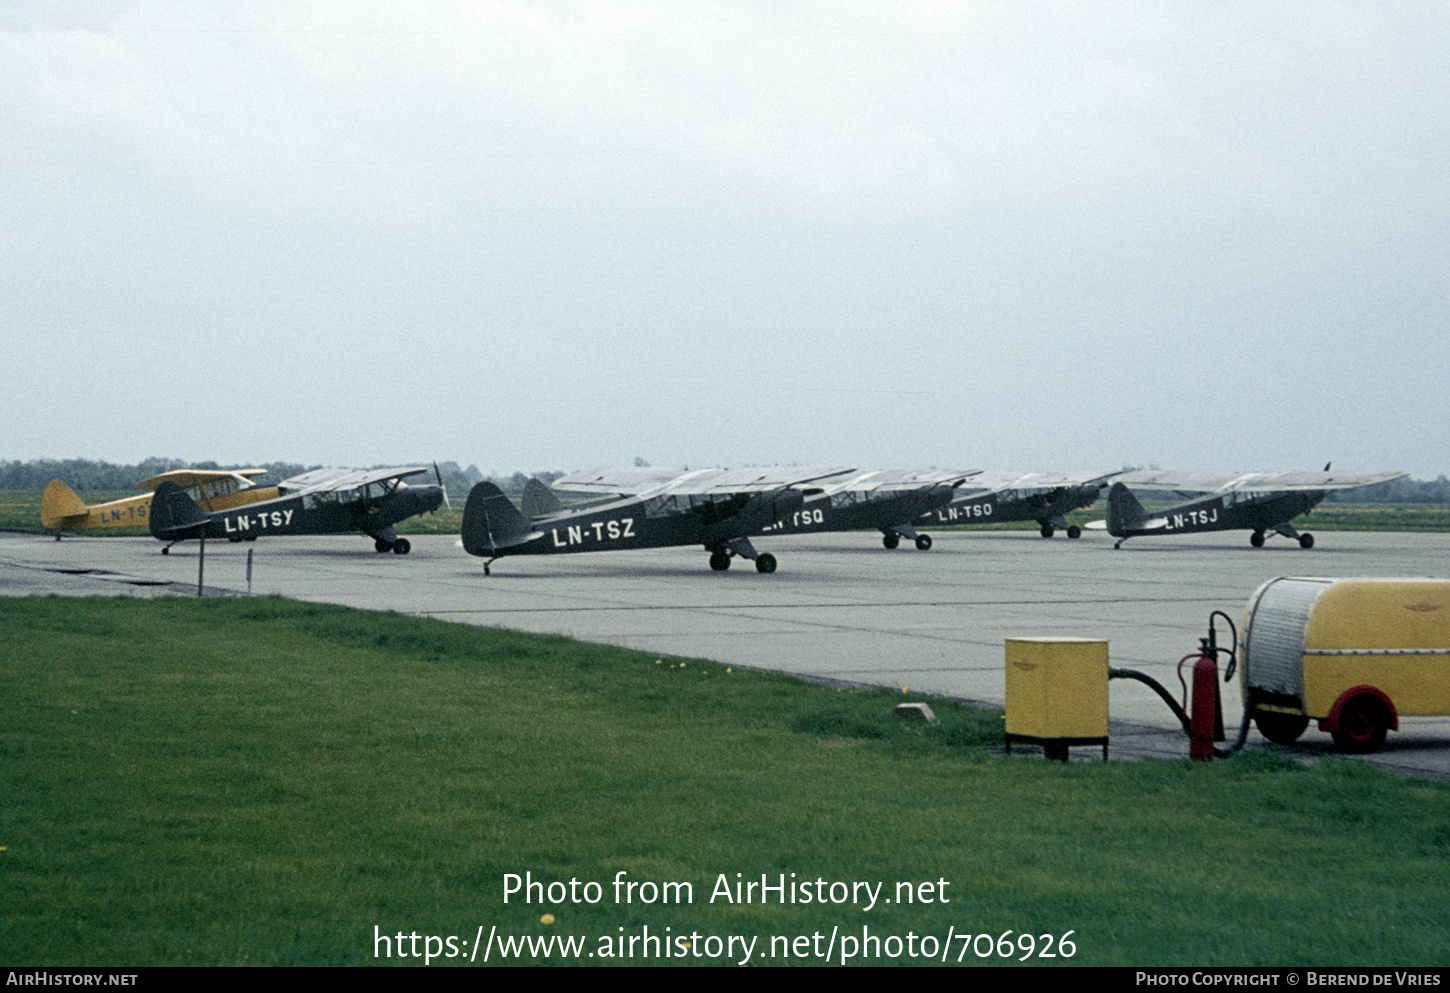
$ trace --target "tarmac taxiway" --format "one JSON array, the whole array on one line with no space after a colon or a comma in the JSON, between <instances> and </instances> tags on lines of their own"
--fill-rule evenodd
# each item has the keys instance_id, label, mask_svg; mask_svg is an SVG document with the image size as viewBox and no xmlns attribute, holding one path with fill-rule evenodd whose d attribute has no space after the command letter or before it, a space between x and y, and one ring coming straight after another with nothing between
<instances>
[{"instance_id":1,"label":"tarmac taxiway","mask_svg":"<svg viewBox=\"0 0 1450 993\"><path fill-rule=\"evenodd\" d=\"M1312 550L1275 538L1256 550L1237 532L1130 541L1119 551L1103 533L1044 540L1034 532L934 531L931 551L885 550L875 532L758 538L755 545L779 558L778 572L762 576L744 559L720 574L709 569L704 551L695 548L499 559L489 575L449 537L411 536L411 555L377 554L362 536L266 539L251 543L208 542L203 577L206 595L246 594L249 551L252 593L428 616L455 622L564 635L672 656L705 658L825 680L888 686L998 705L1004 703L1004 639L1033 636L1106 639L1112 665L1143 671L1178 694L1177 662L1195 651L1215 609L1239 621L1251 593L1274 576L1445 577L1450 565L1450 534L1323 532ZM0 532L0 595L196 595L198 544L185 542L164 556L151 538L51 537ZM1171 712L1151 690L1137 683L1115 679L1110 688L1112 753L1187 755L1187 745ZM1450 718L1409 718L1372 760L1377 765L1450 779ZM1333 752L1329 736L1312 727L1289 752L1306 757ZM1223 693L1230 737L1236 732L1241 708L1236 680ZM1250 731L1249 746L1278 749ZM1228 628L1219 622L1220 645L1229 643Z\"/></svg>"}]
</instances>

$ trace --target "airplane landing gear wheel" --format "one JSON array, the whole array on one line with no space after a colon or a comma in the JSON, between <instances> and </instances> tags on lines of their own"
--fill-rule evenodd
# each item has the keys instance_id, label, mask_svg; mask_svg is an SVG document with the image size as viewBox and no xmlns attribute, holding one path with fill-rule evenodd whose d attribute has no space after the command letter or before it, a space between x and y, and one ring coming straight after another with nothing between
<instances>
[{"instance_id":1,"label":"airplane landing gear wheel","mask_svg":"<svg viewBox=\"0 0 1450 993\"><path fill-rule=\"evenodd\" d=\"M1070 525L1067 529L1066 534L1069 539L1077 539L1081 537L1082 531L1080 527L1076 525Z\"/></svg>"},{"instance_id":2,"label":"airplane landing gear wheel","mask_svg":"<svg viewBox=\"0 0 1450 993\"><path fill-rule=\"evenodd\" d=\"M391 544L383 539L379 538L375 540L375 551L379 553L387 552L392 546Z\"/></svg>"},{"instance_id":3,"label":"airplane landing gear wheel","mask_svg":"<svg viewBox=\"0 0 1450 993\"><path fill-rule=\"evenodd\" d=\"M1312 534L1306 533L1301 533L1298 540L1301 548L1308 549L1313 547L1314 541Z\"/></svg>"},{"instance_id":4,"label":"airplane landing gear wheel","mask_svg":"<svg viewBox=\"0 0 1450 993\"><path fill-rule=\"evenodd\" d=\"M1051 538L1055 533L1055 529L1053 525L1049 524L1042 524L1040 531L1042 538Z\"/></svg>"},{"instance_id":5,"label":"airplane landing gear wheel","mask_svg":"<svg viewBox=\"0 0 1450 993\"><path fill-rule=\"evenodd\" d=\"M919 534L915 540L915 544L918 550L926 551L932 547L932 540L929 535Z\"/></svg>"},{"instance_id":6,"label":"airplane landing gear wheel","mask_svg":"<svg viewBox=\"0 0 1450 993\"><path fill-rule=\"evenodd\" d=\"M755 561L756 567L758 572L764 574L770 574L776 571L777 562L774 556L769 553L763 553L758 555Z\"/></svg>"},{"instance_id":7,"label":"airplane landing gear wheel","mask_svg":"<svg viewBox=\"0 0 1450 993\"><path fill-rule=\"evenodd\" d=\"M726 553L722 551L716 551L711 554L709 561L711 569L715 571L724 571L728 569L730 565L730 556Z\"/></svg>"},{"instance_id":8,"label":"airplane landing gear wheel","mask_svg":"<svg viewBox=\"0 0 1450 993\"><path fill-rule=\"evenodd\" d=\"M1309 720L1308 716L1261 711L1257 711L1254 716L1255 723L1262 735L1270 741L1282 745L1291 745L1299 738L1307 727Z\"/></svg>"},{"instance_id":9,"label":"airplane landing gear wheel","mask_svg":"<svg viewBox=\"0 0 1450 993\"><path fill-rule=\"evenodd\" d=\"M167 546L162 548L161 552L164 556L169 554L169 546Z\"/></svg>"},{"instance_id":10,"label":"airplane landing gear wheel","mask_svg":"<svg viewBox=\"0 0 1450 993\"><path fill-rule=\"evenodd\" d=\"M1262 547L1265 542L1265 536L1263 532L1255 530L1251 535L1250 542L1253 547Z\"/></svg>"},{"instance_id":11,"label":"airplane landing gear wheel","mask_svg":"<svg viewBox=\"0 0 1450 993\"><path fill-rule=\"evenodd\" d=\"M400 538L392 545L392 551L396 554L401 555L405 555L409 553L411 546L408 540L404 538Z\"/></svg>"},{"instance_id":12,"label":"airplane landing gear wheel","mask_svg":"<svg viewBox=\"0 0 1450 993\"><path fill-rule=\"evenodd\" d=\"M883 536L883 544L886 549L896 549L900 541L900 536L894 532Z\"/></svg>"},{"instance_id":13,"label":"airplane landing gear wheel","mask_svg":"<svg viewBox=\"0 0 1450 993\"><path fill-rule=\"evenodd\" d=\"M1390 721L1390 717L1383 703L1373 696L1363 695L1354 698L1345 705L1340 714L1339 729L1333 735L1337 750L1351 754L1364 754L1378 751L1384 744Z\"/></svg>"}]
</instances>

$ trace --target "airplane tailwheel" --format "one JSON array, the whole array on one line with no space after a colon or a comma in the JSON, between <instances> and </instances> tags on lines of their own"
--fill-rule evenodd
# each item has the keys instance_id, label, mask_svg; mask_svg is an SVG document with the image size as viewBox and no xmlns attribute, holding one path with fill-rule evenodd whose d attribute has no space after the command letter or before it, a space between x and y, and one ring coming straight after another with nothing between
<instances>
[{"instance_id":1,"label":"airplane tailwheel","mask_svg":"<svg viewBox=\"0 0 1450 993\"><path fill-rule=\"evenodd\" d=\"M926 551L932 547L932 540L930 536L925 534L919 534L915 540L915 543L918 550Z\"/></svg>"},{"instance_id":2,"label":"airplane tailwheel","mask_svg":"<svg viewBox=\"0 0 1450 993\"><path fill-rule=\"evenodd\" d=\"M1055 532L1055 528L1050 524L1042 524L1040 531L1042 538L1052 538Z\"/></svg>"},{"instance_id":3,"label":"airplane tailwheel","mask_svg":"<svg viewBox=\"0 0 1450 993\"><path fill-rule=\"evenodd\" d=\"M379 538L375 540L375 552L382 553L388 551L392 546L391 544L383 539Z\"/></svg>"},{"instance_id":4,"label":"airplane tailwheel","mask_svg":"<svg viewBox=\"0 0 1450 993\"><path fill-rule=\"evenodd\" d=\"M882 541L885 548L890 549L894 549L898 547L900 540L900 536L895 533L884 534Z\"/></svg>"},{"instance_id":5,"label":"airplane tailwheel","mask_svg":"<svg viewBox=\"0 0 1450 993\"><path fill-rule=\"evenodd\" d=\"M1308 549L1313 547L1314 541L1312 534L1306 533L1301 533L1298 540L1301 548Z\"/></svg>"},{"instance_id":6,"label":"airplane tailwheel","mask_svg":"<svg viewBox=\"0 0 1450 993\"><path fill-rule=\"evenodd\" d=\"M161 552L164 556L169 554L169 546L167 546L162 548Z\"/></svg>"},{"instance_id":7,"label":"airplane tailwheel","mask_svg":"<svg viewBox=\"0 0 1450 993\"><path fill-rule=\"evenodd\" d=\"M730 565L730 558L728 554L722 551L712 552L709 561L711 569L717 571L724 571L728 569Z\"/></svg>"},{"instance_id":8,"label":"airplane tailwheel","mask_svg":"<svg viewBox=\"0 0 1450 993\"><path fill-rule=\"evenodd\" d=\"M1077 539L1081 537L1082 531L1080 527L1076 525L1070 525L1067 529L1067 537L1070 539Z\"/></svg>"},{"instance_id":9,"label":"airplane tailwheel","mask_svg":"<svg viewBox=\"0 0 1450 993\"><path fill-rule=\"evenodd\" d=\"M1250 540L1252 547L1262 547L1265 542L1265 534L1261 531L1254 531L1251 535Z\"/></svg>"},{"instance_id":10,"label":"airplane tailwheel","mask_svg":"<svg viewBox=\"0 0 1450 993\"><path fill-rule=\"evenodd\" d=\"M769 553L761 553L756 559L756 565L757 571L763 574L769 574L775 572L777 564L775 557Z\"/></svg>"},{"instance_id":11,"label":"airplane tailwheel","mask_svg":"<svg viewBox=\"0 0 1450 993\"><path fill-rule=\"evenodd\" d=\"M395 554L401 555L405 555L409 553L411 546L408 540L404 538L400 538L393 544L392 549Z\"/></svg>"}]
</instances>

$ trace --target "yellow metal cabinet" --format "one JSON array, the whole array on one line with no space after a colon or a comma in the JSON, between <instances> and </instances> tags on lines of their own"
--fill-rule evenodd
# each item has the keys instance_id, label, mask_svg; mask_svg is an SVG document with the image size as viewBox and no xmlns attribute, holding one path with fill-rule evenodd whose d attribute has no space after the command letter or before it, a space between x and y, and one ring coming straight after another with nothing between
<instances>
[{"instance_id":1,"label":"yellow metal cabinet","mask_svg":"<svg viewBox=\"0 0 1450 993\"><path fill-rule=\"evenodd\" d=\"M1067 747L1074 744L1102 744L1106 759L1108 739L1108 643L1102 640L1039 637L1006 639L1006 739L1009 752L1013 740L1043 745L1051 758L1067 758Z\"/></svg>"}]
</instances>

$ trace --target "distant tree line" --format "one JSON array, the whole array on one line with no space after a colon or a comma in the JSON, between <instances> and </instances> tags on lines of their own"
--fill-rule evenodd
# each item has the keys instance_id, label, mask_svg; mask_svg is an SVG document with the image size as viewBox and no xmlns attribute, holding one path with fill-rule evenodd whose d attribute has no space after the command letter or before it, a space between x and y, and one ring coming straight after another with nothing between
<instances>
[{"instance_id":1,"label":"distant tree line","mask_svg":"<svg viewBox=\"0 0 1450 993\"><path fill-rule=\"evenodd\" d=\"M1450 480L1443 474L1433 481L1416 480L1406 477L1362 488L1329 492L1325 503L1450 503Z\"/></svg>"},{"instance_id":2,"label":"distant tree line","mask_svg":"<svg viewBox=\"0 0 1450 993\"><path fill-rule=\"evenodd\" d=\"M486 480L495 484L505 493L516 496L521 494L530 477L527 473L517 472L508 477L485 475L473 464L462 470L456 462L447 461L437 464L444 487L451 496L465 496L475 483ZM551 471L539 471L531 474L546 483L550 483L566 474L563 470Z\"/></svg>"},{"instance_id":3,"label":"distant tree line","mask_svg":"<svg viewBox=\"0 0 1450 993\"><path fill-rule=\"evenodd\" d=\"M133 489L141 480L176 469L230 470L256 468L268 469L267 477L254 477L264 484L274 484L281 480L319 467L281 462L238 465L222 465L214 461L192 463L183 460L152 457L134 465L120 465L83 459L15 461L0 461L0 489L34 490L43 488L51 479L59 479L76 491L120 491Z\"/></svg>"},{"instance_id":4,"label":"distant tree line","mask_svg":"<svg viewBox=\"0 0 1450 993\"><path fill-rule=\"evenodd\" d=\"M121 465L83 459L14 461L0 460L0 490L42 490L51 479L60 479L76 491L130 491L142 480L176 469L229 470L265 468L268 475L254 478L263 485L274 485L285 479L323 467L283 462L235 464L220 464L214 461L191 463L183 460L152 457L134 465ZM462 469L455 461L438 463L438 472L450 496L464 497L474 484L487 478L507 493L519 495L530 477L518 471L507 477L486 477L474 464ZM535 474L545 482L551 482L566 473L559 471L542 471ZM417 477L416 482L434 482L431 472L428 477Z\"/></svg>"}]
</instances>

